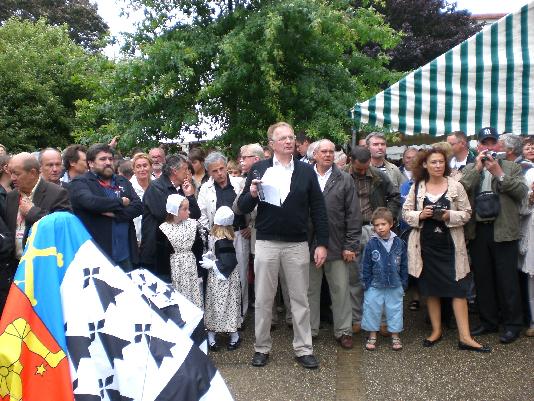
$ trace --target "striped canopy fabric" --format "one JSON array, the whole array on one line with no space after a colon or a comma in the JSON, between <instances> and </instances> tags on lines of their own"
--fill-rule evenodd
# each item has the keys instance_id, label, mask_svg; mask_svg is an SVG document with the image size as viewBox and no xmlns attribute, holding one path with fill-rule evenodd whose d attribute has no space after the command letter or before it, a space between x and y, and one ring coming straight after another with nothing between
<instances>
[{"instance_id":1,"label":"striped canopy fabric","mask_svg":"<svg viewBox=\"0 0 534 401\"><path fill-rule=\"evenodd\" d=\"M534 83L534 64L531 68L534 51L534 1L530 1L518 11L508 15L424 66L411 73L395 84L363 103L357 103L351 111L356 126L363 124L388 127L392 130L409 135L424 133L432 135L441 135L460 130L471 136L483 127L492 126L500 132L505 131L521 134L534 134Z\"/></svg>"}]
</instances>

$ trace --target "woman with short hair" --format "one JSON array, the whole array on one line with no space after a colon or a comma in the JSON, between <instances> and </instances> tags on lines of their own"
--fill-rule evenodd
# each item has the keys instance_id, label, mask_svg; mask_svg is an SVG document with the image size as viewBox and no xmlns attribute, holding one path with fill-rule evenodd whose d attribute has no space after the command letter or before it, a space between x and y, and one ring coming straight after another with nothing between
<instances>
[{"instance_id":1,"label":"woman with short hair","mask_svg":"<svg viewBox=\"0 0 534 401\"><path fill-rule=\"evenodd\" d=\"M152 180L152 168L153 162L151 157L145 153L136 153L132 159L133 175L130 180L135 191L141 200L142 201L145 192ZM138 244L140 244L141 238L142 215L134 218L134 223Z\"/></svg>"}]
</instances>

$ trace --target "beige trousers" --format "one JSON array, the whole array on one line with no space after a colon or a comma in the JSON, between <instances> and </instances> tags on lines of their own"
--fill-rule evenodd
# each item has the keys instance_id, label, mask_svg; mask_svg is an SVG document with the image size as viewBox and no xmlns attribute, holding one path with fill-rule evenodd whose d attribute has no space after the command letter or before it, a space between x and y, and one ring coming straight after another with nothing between
<instances>
[{"instance_id":1,"label":"beige trousers","mask_svg":"<svg viewBox=\"0 0 534 401\"><path fill-rule=\"evenodd\" d=\"M307 242L300 242L296 243L288 242L257 240L255 250L255 291L256 295L255 310L255 352L269 353L272 347L272 339L270 333L273 303L277 288L279 272L282 268L287 283L291 307L294 334L293 345L296 356L308 355L313 353L310 321L310 311L308 302L309 268L310 256Z\"/></svg>"}]
</instances>

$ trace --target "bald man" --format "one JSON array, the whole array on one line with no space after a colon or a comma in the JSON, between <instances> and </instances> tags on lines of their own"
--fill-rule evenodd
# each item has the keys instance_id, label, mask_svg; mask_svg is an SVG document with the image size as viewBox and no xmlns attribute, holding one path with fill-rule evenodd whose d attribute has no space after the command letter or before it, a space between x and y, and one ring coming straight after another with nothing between
<instances>
[{"instance_id":1,"label":"bald man","mask_svg":"<svg viewBox=\"0 0 534 401\"><path fill-rule=\"evenodd\" d=\"M39 153L39 159L41 171L41 175L44 180L55 184L60 185L60 179L63 174L63 165L61 153L57 149L51 148L46 148Z\"/></svg>"},{"instance_id":2,"label":"bald man","mask_svg":"<svg viewBox=\"0 0 534 401\"><path fill-rule=\"evenodd\" d=\"M15 189L7 194L6 205L3 218L15 244L10 256L9 271L0 278L0 288L9 287L22 253L31 226L42 217L55 211L72 211L67 191L58 185L47 182L40 175L40 165L37 159L29 153L19 153L11 158L8 165L8 171Z\"/></svg>"}]
</instances>

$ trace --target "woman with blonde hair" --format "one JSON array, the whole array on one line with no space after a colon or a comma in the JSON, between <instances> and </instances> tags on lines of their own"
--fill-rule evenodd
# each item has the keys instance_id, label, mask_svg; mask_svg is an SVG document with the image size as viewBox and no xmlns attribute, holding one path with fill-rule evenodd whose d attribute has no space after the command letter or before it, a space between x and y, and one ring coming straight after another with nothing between
<instances>
[{"instance_id":1,"label":"woman with blonde hair","mask_svg":"<svg viewBox=\"0 0 534 401\"><path fill-rule=\"evenodd\" d=\"M145 192L152 180L152 168L153 162L151 157L145 153L138 153L133 156L132 161L133 172L134 174L130 180L134 189L141 200L142 200ZM134 218L134 223L138 244L141 240L141 233L142 215Z\"/></svg>"}]
</instances>

